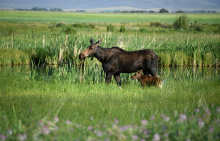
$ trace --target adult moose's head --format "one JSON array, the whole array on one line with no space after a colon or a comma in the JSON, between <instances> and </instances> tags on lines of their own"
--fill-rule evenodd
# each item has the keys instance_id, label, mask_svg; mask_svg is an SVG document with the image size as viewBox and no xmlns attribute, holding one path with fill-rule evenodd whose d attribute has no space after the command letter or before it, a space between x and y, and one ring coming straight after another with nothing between
<instances>
[{"instance_id":1,"label":"adult moose's head","mask_svg":"<svg viewBox=\"0 0 220 141\"><path fill-rule=\"evenodd\" d=\"M79 58L79 59L83 60L87 57L92 57L93 60L93 57L97 50L97 48L100 44L102 41L102 39L95 43L94 44L93 39L90 40L91 45L86 48L88 49L86 49L80 53Z\"/></svg>"}]
</instances>

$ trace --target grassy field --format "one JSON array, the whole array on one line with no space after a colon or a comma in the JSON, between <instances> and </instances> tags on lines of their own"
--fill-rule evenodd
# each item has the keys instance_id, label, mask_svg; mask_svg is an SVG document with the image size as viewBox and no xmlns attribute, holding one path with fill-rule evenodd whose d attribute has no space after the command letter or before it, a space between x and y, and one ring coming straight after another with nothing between
<instances>
[{"instance_id":1,"label":"grassy field","mask_svg":"<svg viewBox=\"0 0 220 141\"><path fill-rule=\"evenodd\" d=\"M101 80L97 83L91 81L89 73L80 74L80 70L75 72L73 68L71 70L77 74L75 75L71 72L60 69L53 73L53 75L49 75L50 70L47 71L48 75L44 73L40 78L35 70L30 70L28 66L26 69L19 70L8 68L1 68L0 78L0 96L0 135L7 137L8 140L18 140L22 137L29 140L37 140L41 139L48 140L54 139L61 140L65 139L78 140L76 139L85 140L90 139L95 140L99 139L104 140L108 139L111 140L151 140L159 135L161 140L167 139L184 140L189 139L202 140L206 139L213 140L219 139L219 119L220 113L219 108L220 104L219 89L219 76L213 77L213 74L202 77L199 75L189 76L190 69L182 70L177 71L172 77L168 76L169 71L161 70L160 76L164 82L163 90L152 87L144 90L139 83L129 80L123 80L122 90L114 83L107 85ZM83 78L80 82L80 77Z\"/></svg>"},{"instance_id":2,"label":"grassy field","mask_svg":"<svg viewBox=\"0 0 220 141\"><path fill-rule=\"evenodd\" d=\"M57 23L61 22L72 23L138 23L155 22L168 23L172 24L181 14L145 14L117 13L82 13L62 12L63 13L57 12L47 12L15 11L0 11L0 21L21 22L38 22L49 23L53 22ZM205 24L219 24L220 22L219 14L186 14L189 18L191 22L197 21L197 22Z\"/></svg>"},{"instance_id":3,"label":"grassy field","mask_svg":"<svg viewBox=\"0 0 220 141\"><path fill-rule=\"evenodd\" d=\"M0 120L0 140L99 140L199 140L219 140L220 128L220 94L219 64L220 52L220 21L219 14L186 14L193 23L187 30L176 30L172 24L180 14L130 14L108 13L73 13L6 11L0 11ZM159 76L163 81L163 89L158 89L154 87L143 89L139 83L130 79L133 74L122 74L122 90L118 88L114 80L110 85L105 85L105 75L99 61L86 59L82 68L82 63L78 58L79 53L87 47L91 38L95 40L103 39L101 46L106 48L116 46L128 51L148 48L156 52L159 57ZM163 66L174 66L177 71L171 71L175 68L168 69ZM18 65L25 65L21 70Z\"/></svg>"}]
</instances>

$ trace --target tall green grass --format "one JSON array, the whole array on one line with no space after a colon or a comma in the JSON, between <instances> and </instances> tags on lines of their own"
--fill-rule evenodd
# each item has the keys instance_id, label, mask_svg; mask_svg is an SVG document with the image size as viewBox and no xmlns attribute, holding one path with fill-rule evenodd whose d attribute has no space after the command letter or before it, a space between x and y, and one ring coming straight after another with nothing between
<instances>
[{"instance_id":1,"label":"tall green grass","mask_svg":"<svg viewBox=\"0 0 220 141\"><path fill-rule=\"evenodd\" d=\"M78 57L79 53L89 45L89 41L92 37L94 40L103 39L102 47L109 48L113 46L118 46L127 51L131 51L143 49L151 49L157 53L159 57L159 64L163 66L205 66L203 67L219 66L219 56L220 52L219 47L219 34L199 33L192 33L170 32L161 34L156 32L147 34L141 32L131 31L123 33L119 32L105 32L100 29L97 31L93 27L84 29L86 30L76 29L70 25L65 24L58 27L54 26L42 27L44 28L39 27L40 31L37 31L38 27L36 30L34 25L27 28L27 33L22 33L23 31L12 26L12 31L8 29L1 33L2 40L0 40L1 48L2 52L14 49L22 52L27 55L26 59L30 58L28 62L33 62L36 64L50 64L56 65L61 62L65 63L80 64ZM10 65L14 62L12 58L6 55L5 56L7 57L1 56L1 60L7 60L0 64L4 65ZM19 58L22 58L22 53Z\"/></svg>"},{"instance_id":2,"label":"tall green grass","mask_svg":"<svg viewBox=\"0 0 220 141\"><path fill-rule=\"evenodd\" d=\"M48 68L40 70L33 68L20 69L2 68L0 75L0 119L0 135L7 136L8 140L14 140L23 137L29 140L50 139L90 139L90 138L103 140L106 138L120 140L136 138L153 139L156 133L162 138L193 139L204 139L209 138L214 140L219 138L218 135L219 129L218 127L220 99L219 94L219 75L212 72L199 72L203 70L180 69L174 73L169 69L162 69L159 74L163 81L163 90L152 87L143 89L139 83L131 80L126 75L122 75L123 79L122 91L114 82L107 86L102 80L103 78L96 72L91 73L92 69L82 71L76 71L72 68L65 67L61 68ZM138 132L140 129L149 130L149 135L147 138L144 132ZM97 78L98 82L90 80L94 74ZM96 131L101 131L105 135L99 136ZM129 129L124 128L125 126L129 126ZM145 120L149 121L147 125ZM121 138L122 135L127 138Z\"/></svg>"}]
</instances>

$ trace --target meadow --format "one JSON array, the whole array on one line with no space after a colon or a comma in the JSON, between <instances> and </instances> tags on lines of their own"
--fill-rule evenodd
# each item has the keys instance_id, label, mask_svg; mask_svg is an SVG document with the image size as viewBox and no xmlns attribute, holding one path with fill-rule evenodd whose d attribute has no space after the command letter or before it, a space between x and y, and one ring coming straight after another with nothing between
<instances>
[{"instance_id":1,"label":"meadow","mask_svg":"<svg viewBox=\"0 0 220 141\"><path fill-rule=\"evenodd\" d=\"M220 86L219 71L220 37L220 21L219 14L187 14L192 23L187 30L177 30L173 27L173 23L180 14L130 14L108 13L68 13L9 11L0 11L0 120L0 140L128 140L219 140L220 127L220 98L219 94ZM118 46L127 51L149 48L156 52L159 56L158 73L163 82L163 89L158 89L154 87L143 89L139 83L130 79L133 74L122 74L122 89L118 88L113 78L110 85L105 85L105 75L98 60L89 58L84 61L78 59L79 53L87 47L91 38L95 40L103 39L101 46L106 47Z\"/></svg>"},{"instance_id":2,"label":"meadow","mask_svg":"<svg viewBox=\"0 0 220 141\"><path fill-rule=\"evenodd\" d=\"M154 13L156 14L151 14L143 13L145 14L135 13L85 13L63 12L48 12L18 11L0 11L0 21L21 22L21 23L26 22L36 22L49 23L53 22L60 23L58 22L73 23L138 23L155 22L168 23L172 24L180 14L162 14ZM217 13L215 14L187 14L191 22L198 21L199 23L208 24L218 24L220 23L219 14Z\"/></svg>"},{"instance_id":3,"label":"meadow","mask_svg":"<svg viewBox=\"0 0 220 141\"><path fill-rule=\"evenodd\" d=\"M24 66L22 68L16 67L2 67L0 75L0 85L1 95L0 104L1 110L0 115L0 131L1 139L14 140L50 140L54 139L59 140L167 140L219 140L219 115L220 117L219 77L218 70L212 69L199 69L194 70L190 68L178 68L173 73L171 68L164 68L159 70L159 75L163 81L163 89L158 89L154 87L143 89L139 83L130 79L130 75L123 74L122 86L122 90L118 88L114 80L110 85L106 85L102 77L97 78L100 72L88 72L94 70L95 65L88 68L82 73L80 69L72 67L68 71L67 67L50 67L37 69L32 67Z\"/></svg>"}]
</instances>

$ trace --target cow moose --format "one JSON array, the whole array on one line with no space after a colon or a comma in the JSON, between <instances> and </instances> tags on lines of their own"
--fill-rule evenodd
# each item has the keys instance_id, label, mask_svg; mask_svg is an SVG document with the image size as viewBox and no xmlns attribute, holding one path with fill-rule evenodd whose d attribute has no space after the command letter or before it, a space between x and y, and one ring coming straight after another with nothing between
<instances>
[{"instance_id":1,"label":"cow moose","mask_svg":"<svg viewBox=\"0 0 220 141\"><path fill-rule=\"evenodd\" d=\"M157 56L155 52L149 49L146 49L134 51L126 51L118 47L107 48L103 48L99 46L102 41L102 39L98 41L94 44L93 39L90 40L91 45L86 48L88 49L86 49L79 54L79 59L83 60L88 57L96 57L102 64L103 69L106 74L106 81L108 84L112 81L111 80L112 75L114 75L116 81L119 86L121 86L121 82L120 73L131 73L136 72L142 69L144 74L150 74L153 76L158 76L157 71L158 56Z\"/></svg>"}]
</instances>

